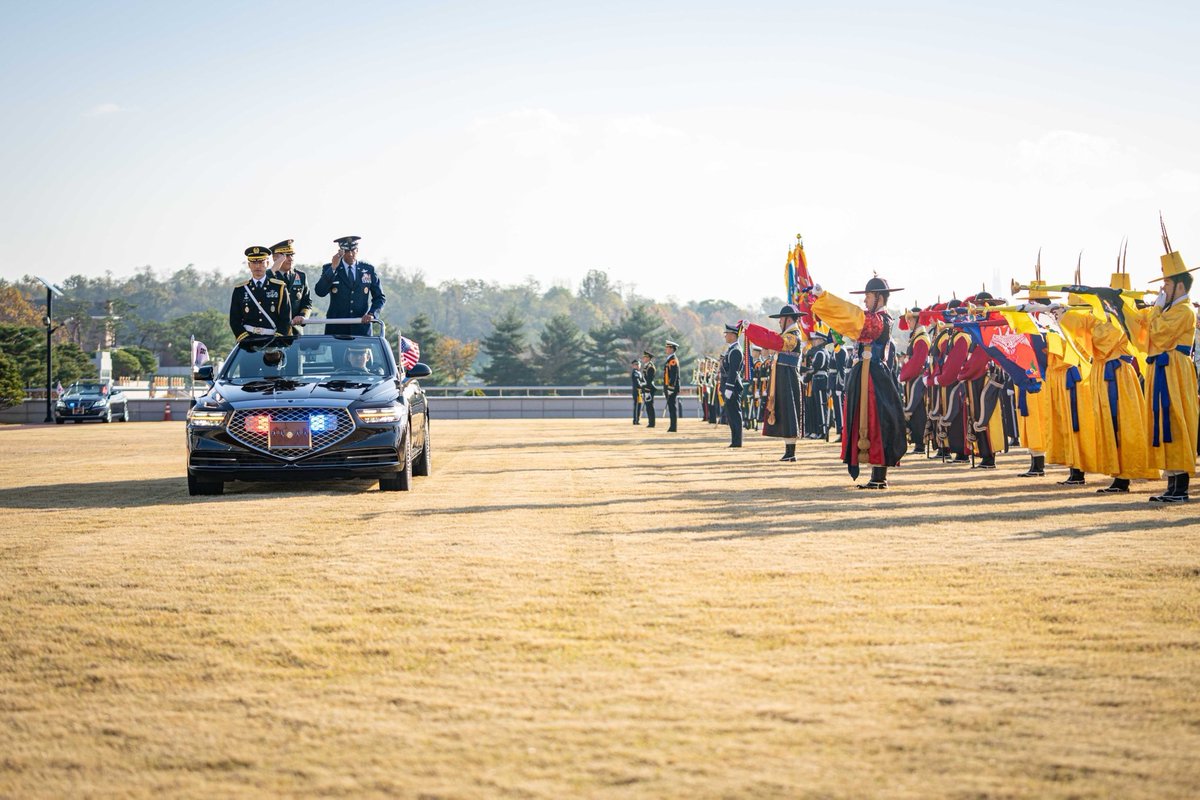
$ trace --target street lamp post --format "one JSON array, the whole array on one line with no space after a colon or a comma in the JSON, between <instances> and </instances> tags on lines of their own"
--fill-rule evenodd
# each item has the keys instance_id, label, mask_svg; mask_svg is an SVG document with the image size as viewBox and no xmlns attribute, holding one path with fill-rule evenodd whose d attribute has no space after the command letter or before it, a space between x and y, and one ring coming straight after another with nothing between
<instances>
[{"instance_id":1,"label":"street lamp post","mask_svg":"<svg viewBox=\"0 0 1200 800\"><path fill-rule=\"evenodd\" d=\"M46 328L46 409L45 424L54 422L52 396L52 334L56 329L53 325L53 297L57 295L62 296L62 289L39 275L38 280L47 287L46 313L43 320Z\"/></svg>"}]
</instances>

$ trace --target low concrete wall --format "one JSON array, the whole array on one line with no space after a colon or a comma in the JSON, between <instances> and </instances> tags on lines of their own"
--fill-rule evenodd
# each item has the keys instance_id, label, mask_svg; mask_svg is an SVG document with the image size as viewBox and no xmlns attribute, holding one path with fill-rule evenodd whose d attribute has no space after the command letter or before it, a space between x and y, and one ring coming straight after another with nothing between
<instances>
[{"instance_id":1,"label":"low concrete wall","mask_svg":"<svg viewBox=\"0 0 1200 800\"><path fill-rule=\"evenodd\" d=\"M429 402L433 419L459 419L630 418L632 414L632 398L625 397L430 397ZM188 399L128 400L130 421L163 421L166 404L170 403L172 420L185 420L189 405ZM0 412L0 423L43 423L45 415L44 401L25 401L22 405ZM696 398L680 398L682 416L697 414ZM657 414L665 417L663 400L660 396L656 403Z\"/></svg>"}]
</instances>

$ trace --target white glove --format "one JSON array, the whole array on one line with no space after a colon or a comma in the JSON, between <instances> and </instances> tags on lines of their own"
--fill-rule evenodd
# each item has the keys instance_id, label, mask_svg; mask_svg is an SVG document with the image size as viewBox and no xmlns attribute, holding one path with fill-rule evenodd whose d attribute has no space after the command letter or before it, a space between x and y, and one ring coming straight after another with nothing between
<instances>
[{"instance_id":1,"label":"white glove","mask_svg":"<svg viewBox=\"0 0 1200 800\"><path fill-rule=\"evenodd\" d=\"M1154 307L1162 309L1166 307L1166 291L1164 286L1158 294L1154 303Z\"/></svg>"},{"instance_id":2,"label":"white glove","mask_svg":"<svg viewBox=\"0 0 1200 800\"><path fill-rule=\"evenodd\" d=\"M820 284L814 284L812 287L811 292L814 298L818 298L822 296L826 292Z\"/></svg>"},{"instance_id":3,"label":"white glove","mask_svg":"<svg viewBox=\"0 0 1200 800\"><path fill-rule=\"evenodd\" d=\"M727 400L731 399L733 393L731 389L726 389L723 393L724 398Z\"/></svg>"}]
</instances>

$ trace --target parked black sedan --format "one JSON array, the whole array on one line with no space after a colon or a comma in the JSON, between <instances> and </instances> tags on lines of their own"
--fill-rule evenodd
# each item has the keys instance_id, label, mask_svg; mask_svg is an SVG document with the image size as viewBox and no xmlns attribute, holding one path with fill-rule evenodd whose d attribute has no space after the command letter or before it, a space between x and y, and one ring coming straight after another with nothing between
<instances>
[{"instance_id":1,"label":"parked black sedan","mask_svg":"<svg viewBox=\"0 0 1200 800\"><path fill-rule=\"evenodd\" d=\"M55 422L62 425L67 421L95 420L106 423L118 419L124 422L129 420L127 397L120 387L114 385L111 379L78 380L70 385L55 404Z\"/></svg>"},{"instance_id":2,"label":"parked black sedan","mask_svg":"<svg viewBox=\"0 0 1200 800\"><path fill-rule=\"evenodd\" d=\"M236 345L217 376L209 365L196 371L196 380L210 381L210 387L189 412L187 424L187 475L190 495L221 494L227 481L322 481L353 478L376 478L382 491L409 491L413 475L429 475L431 468L428 403L417 379L431 375L429 367L419 362L406 372L397 362L381 331L379 336L309 335L255 340L248 338Z\"/></svg>"}]
</instances>

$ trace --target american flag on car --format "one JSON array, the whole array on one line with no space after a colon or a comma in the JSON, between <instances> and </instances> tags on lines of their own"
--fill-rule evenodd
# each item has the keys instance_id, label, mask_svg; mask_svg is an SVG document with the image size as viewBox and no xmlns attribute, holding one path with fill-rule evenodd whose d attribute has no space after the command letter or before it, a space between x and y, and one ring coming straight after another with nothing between
<instances>
[{"instance_id":1,"label":"american flag on car","mask_svg":"<svg viewBox=\"0 0 1200 800\"><path fill-rule=\"evenodd\" d=\"M420 349L418 343L402 336L400 338L400 347L401 361L403 366L406 371L412 368L418 361L420 357Z\"/></svg>"}]
</instances>

